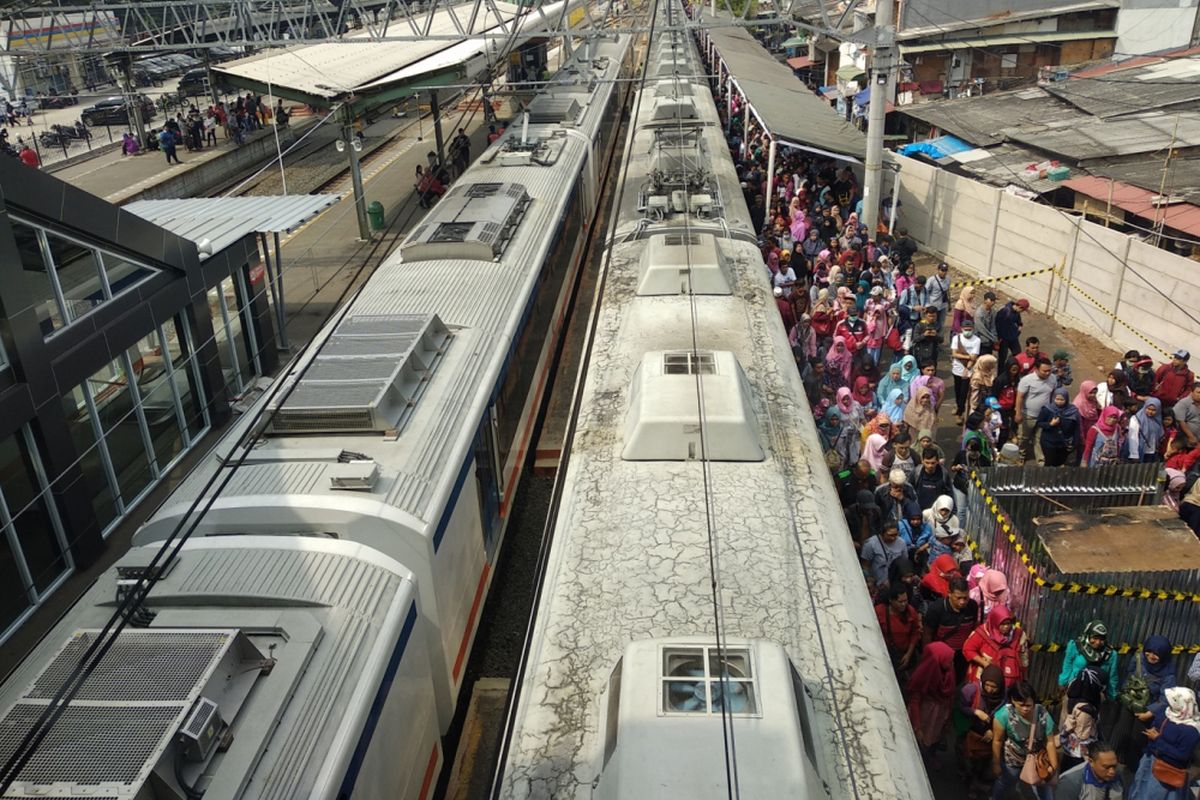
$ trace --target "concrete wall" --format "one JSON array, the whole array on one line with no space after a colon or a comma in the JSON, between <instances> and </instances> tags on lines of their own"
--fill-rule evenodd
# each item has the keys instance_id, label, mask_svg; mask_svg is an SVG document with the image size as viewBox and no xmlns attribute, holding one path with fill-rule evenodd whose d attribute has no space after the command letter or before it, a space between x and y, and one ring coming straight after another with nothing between
<instances>
[{"instance_id":1,"label":"concrete wall","mask_svg":"<svg viewBox=\"0 0 1200 800\"><path fill-rule=\"evenodd\" d=\"M1066 326L1092 334L1119 350L1149 348L1146 338L1167 353L1180 346L1194 350L1200 337L1200 325L1187 315L1200 307L1200 264L1116 231L915 160L889 153L887 159L900 165L900 210L897 226L906 228L923 248L980 277L999 277L1055 266L1078 288L1071 288L1052 272L996 283L1009 294L1028 297L1034 310L1047 313Z\"/></svg>"},{"instance_id":2,"label":"concrete wall","mask_svg":"<svg viewBox=\"0 0 1200 800\"><path fill-rule=\"evenodd\" d=\"M1151 53L1189 45L1197 19L1197 0L1123 0L1117 19L1116 30L1117 34L1116 49L1121 56Z\"/></svg>"}]
</instances>

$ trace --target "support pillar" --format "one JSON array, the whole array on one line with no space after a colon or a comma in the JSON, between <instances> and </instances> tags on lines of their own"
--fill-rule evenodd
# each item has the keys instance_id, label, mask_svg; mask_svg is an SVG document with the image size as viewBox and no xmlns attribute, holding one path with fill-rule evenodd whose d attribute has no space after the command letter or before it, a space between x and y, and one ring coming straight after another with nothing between
<instances>
[{"instance_id":1,"label":"support pillar","mask_svg":"<svg viewBox=\"0 0 1200 800\"><path fill-rule=\"evenodd\" d=\"M769 143L766 188L766 195L764 198L764 220L772 220L774 177L774 171L776 156L777 144L774 136L769 136Z\"/></svg>"},{"instance_id":2,"label":"support pillar","mask_svg":"<svg viewBox=\"0 0 1200 800\"><path fill-rule=\"evenodd\" d=\"M443 164L444 158L444 140L441 121L437 90L429 90L430 98L431 110L434 120L434 127L436 146L437 160L439 164Z\"/></svg>"},{"instance_id":3,"label":"support pillar","mask_svg":"<svg viewBox=\"0 0 1200 800\"><path fill-rule=\"evenodd\" d=\"M353 191L353 198L360 234L359 239L363 241L369 241L371 237L367 218L365 194L358 157L355 147L356 140L354 126L354 117L352 109L347 105L343 105L342 110L343 121L342 132L342 137L350 168Z\"/></svg>"}]
</instances>

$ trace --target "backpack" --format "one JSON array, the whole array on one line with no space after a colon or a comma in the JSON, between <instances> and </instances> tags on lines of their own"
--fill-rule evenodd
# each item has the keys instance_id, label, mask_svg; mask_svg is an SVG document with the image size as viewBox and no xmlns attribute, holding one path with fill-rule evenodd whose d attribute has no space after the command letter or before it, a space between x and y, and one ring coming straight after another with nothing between
<instances>
[{"instance_id":1,"label":"backpack","mask_svg":"<svg viewBox=\"0 0 1200 800\"><path fill-rule=\"evenodd\" d=\"M1148 683L1144 677L1143 658L1139 652L1136 656L1136 668L1134 673L1127 678L1124 688L1118 694L1118 700L1132 712L1139 713L1146 711L1150 700L1150 691Z\"/></svg>"},{"instance_id":2,"label":"backpack","mask_svg":"<svg viewBox=\"0 0 1200 800\"><path fill-rule=\"evenodd\" d=\"M1120 441L1120 434L1118 430L1113 436L1105 436L1099 453L1096 457L1096 465L1108 465L1121 463L1123 450L1127 455L1128 449Z\"/></svg>"}]
</instances>

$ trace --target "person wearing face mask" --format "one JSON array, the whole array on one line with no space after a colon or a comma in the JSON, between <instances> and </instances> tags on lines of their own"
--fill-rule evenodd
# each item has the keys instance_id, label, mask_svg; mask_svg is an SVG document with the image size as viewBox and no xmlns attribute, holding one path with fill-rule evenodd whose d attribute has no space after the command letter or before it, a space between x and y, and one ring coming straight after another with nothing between
<instances>
[{"instance_id":1,"label":"person wearing face mask","mask_svg":"<svg viewBox=\"0 0 1200 800\"><path fill-rule=\"evenodd\" d=\"M981 340L976 336L974 318L965 315L960 321L960 330L952 336L951 343L952 370L954 383L956 408L956 423L962 426L970 391L970 384L975 364L981 353Z\"/></svg>"},{"instance_id":2,"label":"person wearing face mask","mask_svg":"<svg viewBox=\"0 0 1200 800\"><path fill-rule=\"evenodd\" d=\"M1069 402L1069 390L1064 387L1059 387L1054 390L1051 402L1044 404L1038 413L1036 424L1041 436L1041 445L1045 466L1063 466L1078 441L1080 423L1078 409Z\"/></svg>"}]
</instances>

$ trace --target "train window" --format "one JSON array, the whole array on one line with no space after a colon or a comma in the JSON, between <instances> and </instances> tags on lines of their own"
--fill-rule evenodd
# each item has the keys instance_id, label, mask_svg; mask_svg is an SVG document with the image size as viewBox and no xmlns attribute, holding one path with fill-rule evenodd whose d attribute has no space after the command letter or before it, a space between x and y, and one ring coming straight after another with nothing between
<instances>
[{"instance_id":1,"label":"train window","mask_svg":"<svg viewBox=\"0 0 1200 800\"><path fill-rule=\"evenodd\" d=\"M606 766L615 750L618 728L621 678L623 659L619 659L610 676L606 709L605 732L605 744L603 760L603 765Z\"/></svg>"},{"instance_id":2,"label":"train window","mask_svg":"<svg viewBox=\"0 0 1200 800\"><path fill-rule=\"evenodd\" d=\"M740 714L754 714L758 712L749 650L740 648L726 649L704 646L689 647L669 647L663 649L662 696L661 710L666 713L707 714L720 714L726 712Z\"/></svg>"},{"instance_id":3,"label":"train window","mask_svg":"<svg viewBox=\"0 0 1200 800\"><path fill-rule=\"evenodd\" d=\"M715 358L711 352L682 351L684 352L668 352L663 354L663 375L683 375L716 374Z\"/></svg>"}]
</instances>

